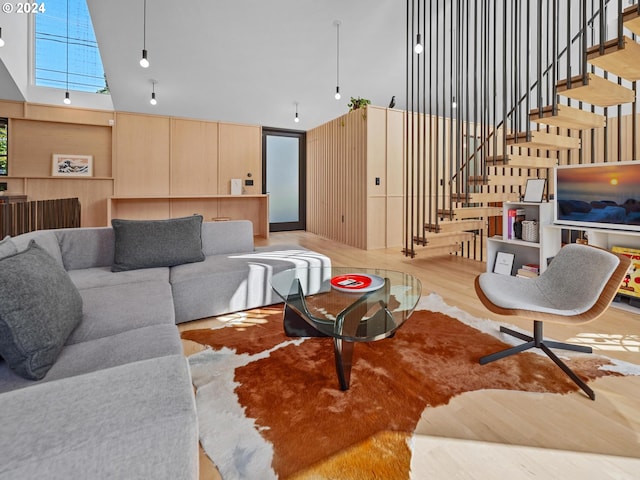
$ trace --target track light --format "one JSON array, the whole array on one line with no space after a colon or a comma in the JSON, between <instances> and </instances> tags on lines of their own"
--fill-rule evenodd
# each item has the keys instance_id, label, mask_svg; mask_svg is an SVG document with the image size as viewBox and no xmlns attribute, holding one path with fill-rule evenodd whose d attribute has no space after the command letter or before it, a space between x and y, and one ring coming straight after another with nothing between
<instances>
[{"instance_id":1,"label":"track light","mask_svg":"<svg viewBox=\"0 0 640 480\"><path fill-rule=\"evenodd\" d=\"M0 47L3 47L5 45L5 41L2 38L2 29L0 26Z\"/></svg>"},{"instance_id":2,"label":"track light","mask_svg":"<svg viewBox=\"0 0 640 480\"><path fill-rule=\"evenodd\" d=\"M417 34L417 38L415 47L414 48L415 53L419 55L420 54L422 53L424 49L422 43L422 39L421 34Z\"/></svg>"},{"instance_id":3,"label":"track light","mask_svg":"<svg viewBox=\"0 0 640 480\"><path fill-rule=\"evenodd\" d=\"M71 104L70 95L69 91L66 91L65 93L65 97L63 101L64 104L69 105Z\"/></svg>"},{"instance_id":4,"label":"track light","mask_svg":"<svg viewBox=\"0 0 640 480\"><path fill-rule=\"evenodd\" d=\"M146 0L144 0L143 7L143 44L142 57L139 62L141 67L148 68L150 64L147 57L146 42Z\"/></svg>"}]
</instances>

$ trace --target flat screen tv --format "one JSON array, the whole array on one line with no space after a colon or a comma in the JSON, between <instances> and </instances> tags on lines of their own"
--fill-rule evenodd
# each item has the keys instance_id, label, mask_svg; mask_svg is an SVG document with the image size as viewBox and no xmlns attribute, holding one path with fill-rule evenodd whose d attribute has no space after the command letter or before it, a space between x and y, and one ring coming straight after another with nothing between
<instances>
[{"instance_id":1,"label":"flat screen tv","mask_svg":"<svg viewBox=\"0 0 640 480\"><path fill-rule=\"evenodd\" d=\"M640 160L630 162L617 162L563 166L555 166L555 191L554 202L555 212L554 223L589 228L595 228L640 231Z\"/></svg>"}]
</instances>

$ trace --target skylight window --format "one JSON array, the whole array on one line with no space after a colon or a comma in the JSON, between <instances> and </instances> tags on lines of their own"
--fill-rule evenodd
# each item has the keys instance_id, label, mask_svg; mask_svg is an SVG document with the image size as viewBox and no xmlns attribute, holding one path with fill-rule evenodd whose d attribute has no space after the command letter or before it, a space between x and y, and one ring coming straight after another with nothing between
<instances>
[{"instance_id":1,"label":"skylight window","mask_svg":"<svg viewBox=\"0 0 640 480\"><path fill-rule=\"evenodd\" d=\"M69 23L67 31L67 2L46 2L46 12L35 14L35 85L78 91L97 93L108 93L108 88L101 59L86 0L68 0L68 19ZM67 43L68 45L68 63L67 60Z\"/></svg>"}]
</instances>

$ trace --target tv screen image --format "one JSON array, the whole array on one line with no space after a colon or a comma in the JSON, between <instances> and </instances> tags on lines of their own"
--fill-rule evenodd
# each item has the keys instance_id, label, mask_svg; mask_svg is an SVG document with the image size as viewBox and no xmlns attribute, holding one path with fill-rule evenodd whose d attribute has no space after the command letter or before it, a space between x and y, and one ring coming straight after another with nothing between
<instances>
[{"instance_id":1,"label":"tv screen image","mask_svg":"<svg viewBox=\"0 0 640 480\"><path fill-rule=\"evenodd\" d=\"M618 162L564 166L555 167L555 223L590 227L640 231L640 161L634 162Z\"/></svg>"}]
</instances>

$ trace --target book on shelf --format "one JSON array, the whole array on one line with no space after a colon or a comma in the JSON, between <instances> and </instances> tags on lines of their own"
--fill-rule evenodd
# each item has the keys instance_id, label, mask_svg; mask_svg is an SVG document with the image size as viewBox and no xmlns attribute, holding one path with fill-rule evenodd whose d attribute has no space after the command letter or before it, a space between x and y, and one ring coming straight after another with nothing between
<instances>
[{"instance_id":1,"label":"book on shelf","mask_svg":"<svg viewBox=\"0 0 640 480\"><path fill-rule=\"evenodd\" d=\"M507 234L506 238L510 240L514 238L514 236L513 232L514 232L513 228L515 221L517 209L509 209L507 213Z\"/></svg>"},{"instance_id":2,"label":"book on shelf","mask_svg":"<svg viewBox=\"0 0 640 480\"><path fill-rule=\"evenodd\" d=\"M516 275L517 277L534 278L539 276L539 274L530 270L522 268L520 268L519 270L518 268Z\"/></svg>"},{"instance_id":3,"label":"book on shelf","mask_svg":"<svg viewBox=\"0 0 640 480\"><path fill-rule=\"evenodd\" d=\"M540 268L538 264L528 263L530 264L523 264L521 268L521 269L529 271L534 273L539 274L540 270Z\"/></svg>"},{"instance_id":4,"label":"book on shelf","mask_svg":"<svg viewBox=\"0 0 640 480\"><path fill-rule=\"evenodd\" d=\"M610 249L614 252L622 254L631 259L632 262L619 288L618 293L632 297L640 297L640 249L616 246L614 246Z\"/></svg>"}]
</instances>

